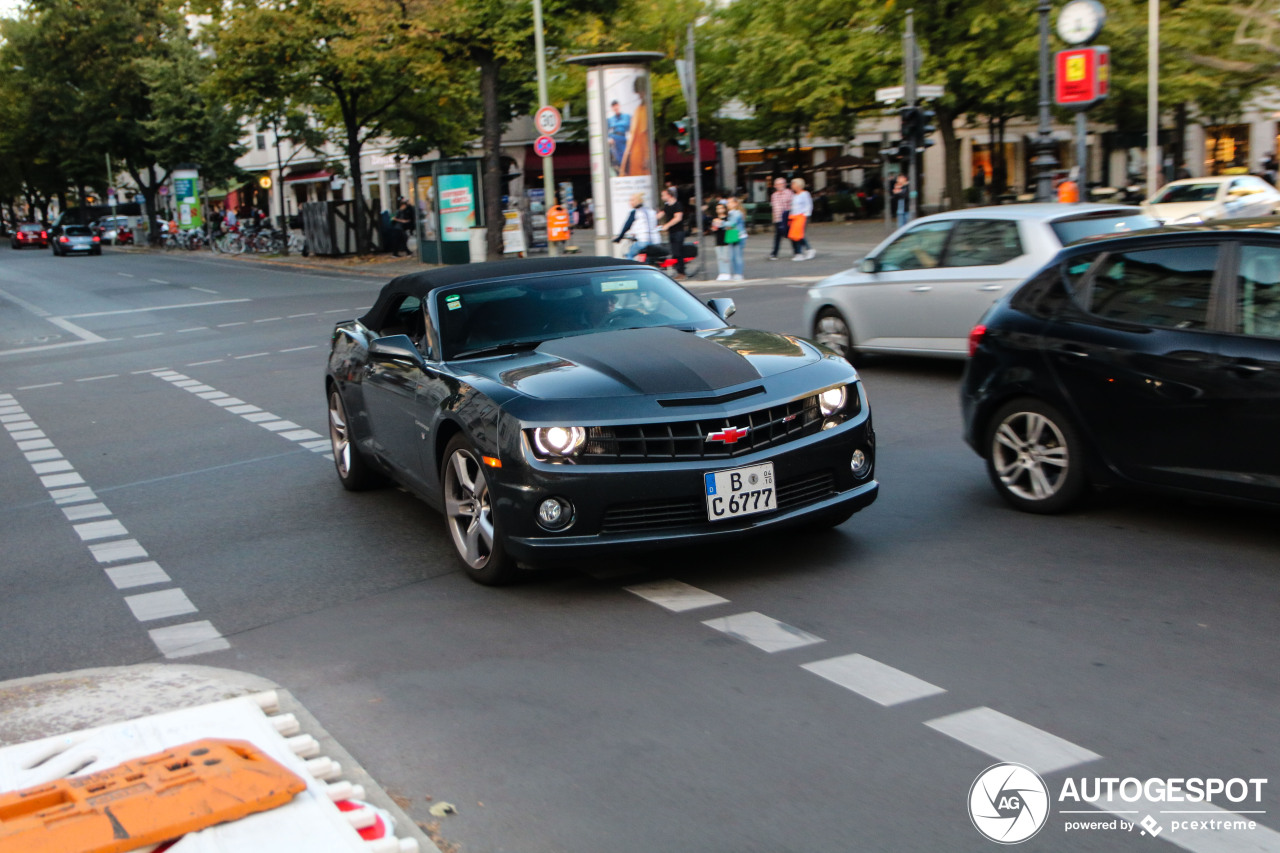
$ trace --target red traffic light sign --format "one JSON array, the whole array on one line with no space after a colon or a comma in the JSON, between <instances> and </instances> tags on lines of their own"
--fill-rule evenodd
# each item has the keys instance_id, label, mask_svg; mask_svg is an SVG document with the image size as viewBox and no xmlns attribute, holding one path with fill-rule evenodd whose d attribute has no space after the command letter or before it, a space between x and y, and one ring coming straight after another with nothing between
<instances>
[{"instance_id":1,"label":"red traffic light sign","mask_svg":"<svg viewBox=\"0 0 1280 853\"><path fill-rule=\"evenodd\" d=\"M1055 69L1055 103L1060 106L1086 108L1106 98L1109 92L1109 47L1094 46L1061 51L1056 54Z\"/></svg>"},{"instance_id":2,"label":"red traffic light sign","mask_svg":"<svg viewBox=\"0 0 1280 853\"><path fill-rule=\"evenodd\" d=\"M554 153L556 146L554 138L550 136L544 135L537 138L534 143L535 153L542 157L549 157Z\"/></svg>"}]
</instances>

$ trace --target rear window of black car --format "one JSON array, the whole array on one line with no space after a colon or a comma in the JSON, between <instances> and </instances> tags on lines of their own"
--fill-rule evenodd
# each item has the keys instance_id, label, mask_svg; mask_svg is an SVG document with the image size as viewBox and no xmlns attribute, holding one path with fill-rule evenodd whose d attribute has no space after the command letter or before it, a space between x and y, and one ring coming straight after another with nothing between
<instances>
[{"instance_id":1,"label":"rear window of black car","mask_svg":"<svg viewBox=\"0 0 1280 853\"><path fill-rule=\"evenodd\" d=\"M1157 227L1159 223L1150 217L1139 213L1125 214L1106 214L1090 215L1056 220L1049 224L1063 245L1067 245L1087 238L1127 232Z\"/></svg>"}]
</instances>

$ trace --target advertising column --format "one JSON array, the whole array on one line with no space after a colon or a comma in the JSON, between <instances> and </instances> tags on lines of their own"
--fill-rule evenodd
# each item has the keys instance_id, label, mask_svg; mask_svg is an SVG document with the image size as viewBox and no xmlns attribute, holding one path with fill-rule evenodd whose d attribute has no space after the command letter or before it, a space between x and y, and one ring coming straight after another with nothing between
<instances>
[{"instance_id":1,"label":"advertising column","mask_svg":"<svg viewBox=\"0 0 1280 853\"><path fill-rule=\"evenodd\" d=\"M658 180L648 63L663 58L663 54L652 52L628 52L571 57L568 62L587 66L587 105L593 204L595 215L595 254L603 256L624 254L625 246L611 243L632 208L632 199L638 192L650 208L656 208L658 197Z\"/></svg>"},{"instance_id":2,"label":"advertising column","mask_svg":"<svg viewBox=\"0 0 1280 853\"><path fill-rule=\"evenodd\" d=\"M198 171L193 169L180 169L173 172L173 185L178 224L183 231L201 227L203 222L201 214L198 187Z\"/></svg>"}]
</instances>

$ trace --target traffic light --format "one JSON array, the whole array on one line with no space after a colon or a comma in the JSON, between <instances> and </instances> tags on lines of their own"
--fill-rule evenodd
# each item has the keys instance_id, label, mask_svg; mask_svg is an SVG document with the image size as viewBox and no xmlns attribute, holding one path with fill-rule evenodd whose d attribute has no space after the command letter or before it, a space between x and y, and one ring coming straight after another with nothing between
<instances>
[{"instance_id":1,"label":"traffic light","mask_svg":"<svg viewBox=\"0 0 1280 853\"><path fill-rule=\"evenodd\" d=\"M671 123L671 128L677 145L681 151L689 152L691 146L691 138L689 132L689 120L687 116Z\"/></svg>"},{"instance_id":2,"label":"traffic light","mask_svg":"<svg viewBox=\"0 0 1280 853\"><path fill-rule=\"evenodd\" d=\"M936 115L935 111L919 107L902 107L899 111L901 119L901 129L904 141L915 152L922 152L935 143L929 136L937 130L932 122Z\"/></svg>"}]
</instances>

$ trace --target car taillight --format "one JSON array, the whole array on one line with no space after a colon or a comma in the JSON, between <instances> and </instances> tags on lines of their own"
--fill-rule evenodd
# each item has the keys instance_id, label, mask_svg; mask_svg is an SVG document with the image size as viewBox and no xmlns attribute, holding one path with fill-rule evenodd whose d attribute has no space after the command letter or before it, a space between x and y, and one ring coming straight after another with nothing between
<instances>
[{"instance_id":1,"label":"car taillight","mask_svg":"<svg viewBox=\"0 0 1280 853\"><path fill-rule=\"evenodd\" d=\"M64 244L70 242L68 237L64 235L59 238L59 242Z\"/></svg>"},{"instance_id":2,"label":"car taillight","mask_svg":"<svg viewBox=\"0 0 1280 853\"><path fill-rule=\"evenodd\" d=\"M48 235L47 232L42 230L40 235L42 240L43 239L48 239Z\"/></svg>"},{"instance_id":3,"label":"car taillight","mask_svg":"<svg viewBox=\"0 0 1280 853\"><path fill-rule=\"evenodd\" d=\"M93 242L98 243L101 239L98 235L94 235L92 239L93 239Z\"/></svg>"},{"instance_id":4,"label":"car taillight","mask_svg":"<svg viewBox=\"0 0 1280 853\"><path fill-rule=\"evenodd\" d=\"M974 356L976 351L987 331L987 326L978 323L971 331L969 335L969 345L968 350L970 358Z\"/></svg>"}]
</instances>

